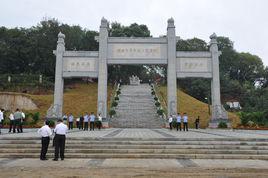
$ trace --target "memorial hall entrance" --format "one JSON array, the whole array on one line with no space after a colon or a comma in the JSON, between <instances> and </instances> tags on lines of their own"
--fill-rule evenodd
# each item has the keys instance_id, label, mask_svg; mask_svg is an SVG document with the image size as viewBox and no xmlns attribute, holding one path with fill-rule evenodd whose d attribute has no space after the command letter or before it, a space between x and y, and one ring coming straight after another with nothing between
<instances>
[{"instance_id":1,"label":"memorial hall entrance","mask_svg":"<svg viewBox=\"0 0 268 178\"><path fill-rule=\"evenodd\" d=\"M87 77L98 78L98 97L97 112L101 114L104 118L107 118L107 91L108 65L140 65L145 64L152 65L154 64L167 65L167 114L175 115L177 112L177 78L183 78L194 77L211 79L211 91L212 116L208 127L217 127L221 120L227 121L227 114L221 104L220 95L219 64L219 55L222 54L218 51L217 40L217 36L214 34L210 36L210 46L209 51L200 51L196 52L184 51L176 51L177 37L175 31L174 21L171 17L168 21L167 30L167 36L156 38L150 37L146 38L108 37L108 21L104 17L101 21L99 36L95 38L99 43L99 51L66 51L64 41L65 35L59 32L57 49L53 52L56 56L55 88L54 95L54 101L53 105L48 113L48 117L62 117L63 95L63 84L64 78L71 77Z\"/></svg>"}]
</instances>

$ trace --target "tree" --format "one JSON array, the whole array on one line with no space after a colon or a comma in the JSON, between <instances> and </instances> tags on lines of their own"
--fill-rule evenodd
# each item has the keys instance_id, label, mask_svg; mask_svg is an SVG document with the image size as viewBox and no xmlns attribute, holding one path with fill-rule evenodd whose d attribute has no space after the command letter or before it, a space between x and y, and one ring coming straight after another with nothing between
<instances>
[{"instance_id":1,"label":"tree","mask_svg":"<svg viewBox=\"0 0 268 178\"><path fill-rule=\"evenodd\" d=\"M263 77L263 75L265 71L262 61L258 56L250 54L251 53L239 53L238 58L238 60L237 58L239 64L238 69L238 71L235 78L241 82L248 81L253 85L255 84L256 80L258 80Z\"/></svg>"},{"instance_id":2,"label":"tree","mask_svg":"<svg viewBox=\"0 0 268 178\"><path fill-rule=\"evenodd\" d=\"M94 38L99 34L94 31L88 31L85 29L83 29L79 26L71 26L58 22L58 20L51 18L53 19L45 19L41 21L38 25L27 29L21 28L8 29L4 27L0 27L0 73L21 74L21 73L32 74L41 74L49 77L54 78L55 62L55 55L51 52L56 49L57 41L57 36L60 31L66 35L65 42L66 50L89 50L98 51L98 44Z\"/></svg>"},{"instance_id":3,"label":"tree","mask_svg":"<svg viewBox=\"0 0 268 178\"><path fill-rule=\"evenodd\" d=\"M207 43L203 40L196 38L192 38L194 39L186 39L188 40L179 39L177 43L177 50L182 51L208 51L208 47Z\"/></svg>"}]
</instances>

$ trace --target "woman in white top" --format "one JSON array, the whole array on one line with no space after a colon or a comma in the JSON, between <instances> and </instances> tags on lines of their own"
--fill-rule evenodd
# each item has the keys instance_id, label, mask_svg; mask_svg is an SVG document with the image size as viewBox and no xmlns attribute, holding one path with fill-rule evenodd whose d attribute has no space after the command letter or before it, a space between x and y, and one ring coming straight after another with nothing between
<instances>
[{"instance_id":1,"label":"woman in white top","mask_svg":"<svg viewBox=\"0 0 268 178\"><path fill-rule=\"evenodd\" d=\"M79 128L79 126L80 118L78 118L80 117L76 118L76 127Z\"/></svg>"},{"instance_id":2,"label":"woman in white top","mask_svg":"<svg viewBox=\"0 0 268 178\"><path fill-rule=\"evenodd\" d=\"M98 129L100 130L102 126L102 118L100 113L99 112L98 119Z\"/></svg>"},{"instance_id":3,"label":"woman in white top","mask_svg":"<svg viewBox=\"0 0 268 178\"><path fill-rule=\"evenodd\" d=\"M169 120L170 131L171 129L172 131L172 125L173 119L172 115L170 115Z\"/></svg>"},{"instance_id":4,"label":"woman in white top","mask_svg":"<svg viewBox=\"0 0 268 178\"><path fill-rule=\"evenodd\" d=\"M4 109L0 109L0 135L1 133L1 128L3 123L2 123L4 120L4 113L3 115Z\"/></svg>"},{"instance_id":5,"label":"woman in white top","mask_svg":"<svg viewBox=\"0 0 268 178\"><path fill-rule=\"evenodd\" d=\"M10 133L13 127L14 123L14 115L12 111L9 116L10 121L9 132Z\"/></svg>"}]
</instances>

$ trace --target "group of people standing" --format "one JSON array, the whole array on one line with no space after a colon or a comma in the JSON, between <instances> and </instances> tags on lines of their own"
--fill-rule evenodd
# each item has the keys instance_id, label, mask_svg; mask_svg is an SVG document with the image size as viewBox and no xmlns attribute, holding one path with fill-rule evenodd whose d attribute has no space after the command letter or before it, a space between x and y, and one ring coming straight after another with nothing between
<instances>
[{"instance_id":1,"label":"group of people standing","mask_svg":"<svg viewBox=\"0 0 268 178\"><path fill-rule=\"evenodd\" d=\"M180 128L180 131L182 131L182 123L183 125L183 129L184 131L188 131L188 117L187 113L183 113L182 117L180 113L177 113L176 119L175 117L174 119L172 115L171 114L168 120L169 124L170 130L172 130L174 120L175 118L177 132ZM198 117L195 121L196 130L197 129L199 128L199 121L200 123L199 115Z\"/></svg>"},{"instance_id":2,"label":"group of people standing","mask_svg":"<svg viewBox=\"0 0 268 178\"><path fill-rule=\"evenodd\" d=\"M68 116L64 114L63 118L58 120L58 123L54 129L54 131L52 132L51 128L49 127L49 123L47 120L45 123L38 131L38 133L41 137L41 142L42 146L40 156L40 160L47 160L46 155L48 148L50 140L50 138L54 132L55 134L53 141L53 144L55 148L54 157L53 161L58 161L59 155L62 161L63 159L64 161L64 154L65 146L66 134L68 130L72 130L73 129L74 121L74 117L72 113L71 112ZM96 117L92 111L91 114L85 113L85 115L78 118L77 117L76 124L77 128L84 130L88 130L88 125L90 125L90 130L94 130L95 125L94 127L96 121L98 121L97 125L99 129L101 128L101 124L102 120L101 114L100 113L96 119ZM68 126L65 124L68 120Z\"/></svg>"},{"instance_id":3,"label":"group of people standing","mask_svg":"<svg viewBox=\"0 0 268 178\"><path fill-rule=\"evenodd\" d=\"M53 162L54 161L58 161L59 155L60 154L61 161L62 160L64 160L65 142L66 138L66 134L68 130L68 128L66 124L64 124L62 119L60 119L59 118L58 123L54 129L55 136L54 137L53 141L55 149ZM41 144L42 144L40 156L40 160L48 160L46 157L46 155L48 148L50 140L50 136L52 136L52 131L50 127L49 126L49 122L45 120L45 124L38 130L38 134L41 136Z\"/></svg>"},{"instance_id":4,"label":"group of people standing","mask_svg":"<svg viewBox=\"0 0 268 178\"><path fill-rule=\"evenodd\" d=\"M100 113L97 117L97 119L95 115L94 116L94 112L91 112L90 116L87 112L86 112L84 116L82 115L76 119L76 127L80 130L84 130L84 131L88 130L89 125L90 126L90 130L92 130L94 131L95 126L95 122L99 130L101 129L102 125L102 118ZM66 115L63 116L63 120L67 122L68 120L68 129L71 130L73 129L74 121L74 117L72 113L71 112L68 116Z\"/></svg>"},{"instance_id":5,"label":"group of people standing","mask_svg":"<svg viewBox=\"0 0 268 178\"><path fill-rule=\"evenodd\" d=\"M22 133L23 131L23 123L25 119L25 115L22 111L17 108L15 112L11 112L9 116L9 134L13 129L13 133L16 133L16 129L18 133ZM4 111L5 111L4 109L0 109L0 134L1 132L1 128L3 124L4 118Z\"/></svg>"}]
</instances>

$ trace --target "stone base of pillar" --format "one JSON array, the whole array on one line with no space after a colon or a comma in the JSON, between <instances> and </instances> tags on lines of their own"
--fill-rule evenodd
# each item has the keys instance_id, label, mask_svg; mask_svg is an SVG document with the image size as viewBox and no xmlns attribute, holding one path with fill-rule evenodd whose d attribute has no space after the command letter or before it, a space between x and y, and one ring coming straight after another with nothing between
<instances>
[{"instance_id":1,"label":"stone base of pillar","mask_svg":"<svg viewBox=\"0 0 268 178\"><path fill-rule=\"evenodd\" d=\"M60 109L58 105L51 105L49 109L47 110L46 117L48 119L57 119L61 118L61 114L59 113L59 109Z\"/></svg>"},{"instance_id":2,"label":"stone base of pillar","mask_svg":"<svg viewBox=\"0 0 268 178\"><path fill-rule=\"evenodd\" d=\"M103 123L102 121L102 127L105 128L109 128L109 122L108 121L104 121Z\"/></svg>"},{"instance_id":3,"label":"stone base of pillar","mask_svg":"<svg viewBox=\"0 0 268 178\"><path fill-rule=\"evenodd\" d=\"M227 128L231 128L231 121L230 123L229 119L211 119L209 123L208 128L213 128L214 129L218 128L219 124L219 123L223 122L226 123L227 127Z\"/></svg>"},{"instance_id":4,"label":"stone base of pillar","mask_svg":"<svg viewBox=\"0 0 268 178\"><path fill-rule=\"evenodd\" d=\"M212 116L208 127L211 128L218 128L219 123L223 122L226 123L228 128L231 128L231 124L228 118L228 114L227 112L222 105L214 105L216 106L212 106Z\"/></svg>"}]
</instances>

